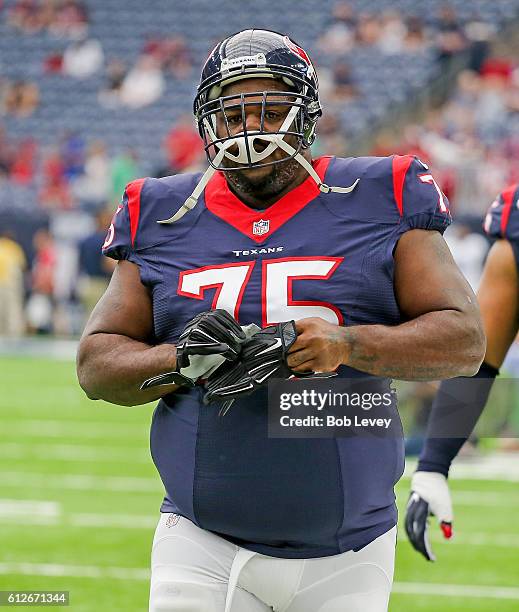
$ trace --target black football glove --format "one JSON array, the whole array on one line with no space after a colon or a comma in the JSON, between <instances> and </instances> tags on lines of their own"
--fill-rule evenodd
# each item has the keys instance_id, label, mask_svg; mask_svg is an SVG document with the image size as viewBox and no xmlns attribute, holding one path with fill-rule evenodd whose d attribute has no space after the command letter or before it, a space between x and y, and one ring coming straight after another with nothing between
<instances>
[{"instance_id":1,"label":"black football glove","mask_svg":"<svg viewBox=\"0 0 519 612\"><path fill-rule=\"evenodd\" d=\"M226 407L222 410L224 414L230 405L227 401L241 396L245 396L255 391L258 387L266 385L271 378L288 378L293 375L300 376L312 375L312 371L303 373L294 371L289 367L286 360L288 351L297 338L297 334L294 321L289 321L264 328L259 331L243 344L239 360L233 363L224 364L211 375L205 384L206 392L204 399L205 404L221 401L226 402Z\"/></svg>"},{"instance_id":2,"label":"black football glove","mask_svg":"<svg viewBox=\"0 0 519 612\"><path fill-rule=\"evenodd\" d=\"M242 342L246 339L246 335L238 323L225 310L218 309L200 313L188 322L181 334L176 345L177 355L177 363L175 371L158 375L146 380L142 385L141 390L160 385L174 384L192 386L201 377L207 376L227 360L232 361L237 359L240 353Z\"/></svg>"}]
</instances>

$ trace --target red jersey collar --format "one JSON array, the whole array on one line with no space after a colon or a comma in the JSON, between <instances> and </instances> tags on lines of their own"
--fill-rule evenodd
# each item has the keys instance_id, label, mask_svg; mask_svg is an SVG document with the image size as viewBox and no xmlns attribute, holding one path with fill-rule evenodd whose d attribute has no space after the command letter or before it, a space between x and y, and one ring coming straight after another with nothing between
<instances>
[{"instance_id":1,"label":"red jersey collar","mask_svg":"<svg viewBox=\"0 0 519 612\"><path fill-rule=\"evenodd\" d=\"M239 231L258 243L263 242L292 217L302 210L305 206L319 195L320 191L315 181L309 176L300 185L293 189L268 208L261 210L250 208L239 199L230 189L222 171L217 171L210 180L205 189L205 205L212 213L231 225ZM323 156L312 161L313 166L322 182L332 157L328 156Z\"/></svg>"}]
</instances>

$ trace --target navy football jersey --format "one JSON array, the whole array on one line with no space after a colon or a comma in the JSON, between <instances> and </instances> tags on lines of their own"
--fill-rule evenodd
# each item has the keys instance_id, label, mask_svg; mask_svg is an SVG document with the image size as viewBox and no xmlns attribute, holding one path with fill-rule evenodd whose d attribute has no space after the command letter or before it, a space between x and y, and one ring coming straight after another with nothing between
<instances>
[{"instance_id":1,"label":"navy football jersey","mask_svg":"<svg viewBox=\"0 0 519 612\"><path fill-rule=\"evenodd\" d=\"M378 158L320 158L312 163L325 184L346 187L361 179L351 194L321 193L310 177L266 210L250 209L231 192L221 171L214 174L195 208L174 224L158 224L180 208L201 177L200 173L141 179L129 184L111 225L104 248L105 255L130 261L138 265L142 281L152 292L155 342L175 343L187 321L201 311L223 307L243 325L254 323L262 327L276 322L318 316L336 325L398 324L402 321L393 288L394 249L402 233L417 228L443 232L450 222L448 203L424 164L409 155ZM267 438L267 393L265 388L237 401L224 418L218 416L219 405L203 406L200 386L172 393L160 401L154 413L151 432L151 453L167 492L160 511L177 513L241 546L270 556L301 558L326 556L361 548L395 525L397 517L393 487L404 470L403 439L365 436L333 439L285 439ZM340 367L338 375L351 378L368 376L349 367ZM389 389L390 380L378 380Z\"/></svg>"},{"instance_id":2,"label":"navy football jersey","mask_svg":"<svg viewBox=\"0 0 519 612\"><path fill-rule=\"evenodd\" d=\"M493 238L501 238L509 241L513 249L516 264L519 271L519 184L512 184L499 194L495 201L490 206L484 221L484 228L487 234Z\"/></svg>"}]
</instances>

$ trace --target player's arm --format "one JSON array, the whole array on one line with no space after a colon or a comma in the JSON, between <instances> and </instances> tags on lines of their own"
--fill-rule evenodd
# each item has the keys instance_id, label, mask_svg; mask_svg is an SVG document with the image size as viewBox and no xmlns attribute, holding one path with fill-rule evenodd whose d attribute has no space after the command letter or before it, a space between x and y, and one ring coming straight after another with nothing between
<instances>
[{"instance_id":1,"label":"player's arm","mask_svg":"<svg viewBox=\"0 0 519 612\"><path fill-rule=\"evenodd\" d=\"M479 289L477 294L487 340L487 347L484 361L496 369L500 368L509 349L517 334L519 326L519 280L516 263L512 247L508 240L499 240L491 247L484 269Z\"/></svg>"},{"instance_id":2,"label":"player's arm","mask_svg":"<svg viewBox=\"0 0 519 612\"><path fill-rule=\"evenodd\" d=\"M176 348L172 344L152 345L152 302L148 290L141 282L138 266L126 260L118 261L107 290L91 314L80 341L77 356L77 372L80 385L90 399L102 399L112 403L128 406L142 404L155 400L177 389L177 385L169 385L141 391L140 386L145 379L176 368Z\"/></svg>"},{"instance_id":3,"label":"player's arm","mask_svg":"<svg viewBox=\"0 0 519 612\"><path fill-rule=\"evenodd\" d=\"M435 560L427 536L427 521L430 513L436 517L442 528L445 537L449 538L452 533L453 511L447 479L451 463L473 430L487 402L491 388L506 355L518 331L518 306L519 282L514 254L511 244L505 240L498 240L492 248L486 261L478 295L487 341L486 358L474 378L459 377L443 382L435 399L429 419L426 440L411 485L411 493L406 513L405 527L410 541L414 548L428 560Z\"/></svg>"},{"instance_id":4,"label":"player's arm","mask_svg":"<svg viewBox=\"0 0 519 612\"><path fill-rule=\"evenodd\" d=\"M519 282L516 263L511 244L505 240L499 240L494 244L487 258L478 292L478 296L487 342L485 358L480 368L473 378L459 377L443 382L434 401L428 424L426 444L420 458L419 471L438 472L447 477L450 465L460 448L472 432L486 404L491 388L506 355L518 331L518 308Z\"/></svg>"},{"instance_id":5,"label":"player's arm","mask_svg":"<svg viewBox=\"0 0 519 612\"><path fill-rule=\"evenodd\" d=\"M485 265L478 294L485 332L487 337L487 347L484 362L473 378L459 377L443 382L434 401L428 424L426 443L421 455L418 467L419 471L437 472L447 477L451 463L461 447L472 432L485 406L493 383L518 330L518 309L519 281L516 264L512 248L507 240L498 240L491 249Z\"/></svg>"},{"instance_id":6,"label":"player's arm","mask_svg":"<svg viewBox=\"0 0 519 612\"><path fill-rule=\"evenodd\" d=\"M338 327L318 318L303 319L297 322L298 339L289 351L288 366L298 370L330 371L342 364L347 365L371 374L406 380L435 380L464 375L471 376L479 369L485 350L485 340L478 306L474 293L456 265L444 240L439 232L416 229L406 232L400 239L394 252L395 268L394 288L400 310L406 322L396 326L374 325Z\"/></svg>"}]
</instances>

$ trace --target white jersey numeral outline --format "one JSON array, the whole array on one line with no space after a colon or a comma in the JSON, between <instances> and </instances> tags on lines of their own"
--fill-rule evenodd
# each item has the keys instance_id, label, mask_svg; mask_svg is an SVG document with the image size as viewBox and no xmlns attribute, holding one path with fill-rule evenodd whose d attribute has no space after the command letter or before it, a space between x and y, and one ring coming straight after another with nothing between
<instances>
[{"instance_id":1,"label":"white jersey numeral outline","mask_svg":"<svg viewBox=\"0 0 519 612\"><path fill-rule=\"evenodd\" d=\"M343 317L339 309L331 303L315 301L297 301L293 299L293 282L299 280L328 280L343 261L342 257L289 257L262 261L262 326L293 319L297 320L309 317L320 317L334 324L342 325ZM180 272L177 294L187 297L202 300L206 289L216 289L212 303L212 309L222 308L239 320L239 312L244 292L256 261L204 266L200 268Z\"/></svg>"},{"instance_id":2,"label":"white jersey numeral outline","mask_svg":"<svg viewBox=\"0 0 519 612\"><path fill-rule=\"evenodd\" d=\"M244 291L256 261L204 266L200 268L181 272L179 278L177 293L187 297L202 300L206 289L216 288L212 304L212 309L223 309L230 313L237 320Z\"/></svg>"},{"instance_id":3,"label":"white jersey numeral outline","mask_svg":"<svg viewBox=\"0 0 519 612\"><path fill-rule=\"evenodd\" d=\"M123 205L119 204L112 218L105 241L102 248L106 248L111 245L114 239L115 235L115 228L114 226L117 214L123 209Z\"/></svg>"},{"instance_id":4,"label":"white jersey numeral outline","mask_svg":"<svg viewBox=\"0 0 519 612\"><path fill-rule=\"evenodd\" d=\"M436 182L434 178L431 174L422 174L418 175L420 180L424 183L432 184L436 190L439 196L439 206L440 210L444 213L448 213L448 208L445 202L445 197L439 186Z\"/></svg>"},{"instance_id":5,"label":"white jersey numeral outline","mask_svg":"<svg viewBox=\"0 0 519 612\"><path fill-rule=\"evenodd\" d=\"M293 300L293 282L299 280L326 280L330 278L343 260L343 257L288 257L262 261L262 322L263 326L288 320L297 320L310 317L320 317L331 323L339 325L343 323L343 318L340 310L331 303L312 300L302 301Z\"/></svg>"}]
</instances>

